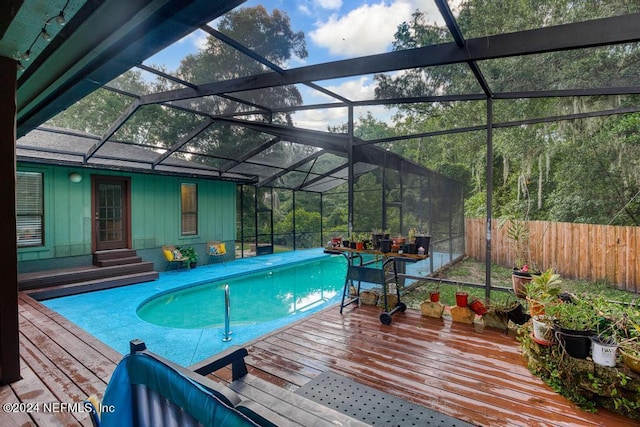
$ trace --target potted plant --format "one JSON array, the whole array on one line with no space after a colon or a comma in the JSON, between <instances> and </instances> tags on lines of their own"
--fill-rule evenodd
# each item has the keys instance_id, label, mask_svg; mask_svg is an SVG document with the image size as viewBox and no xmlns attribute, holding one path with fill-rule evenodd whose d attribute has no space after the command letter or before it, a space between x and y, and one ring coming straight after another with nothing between
<instances>
[{"instance_id":1,"label":"potted plant","mask_svg":"<svg viewBox=\"0 0 640 427\"><path fill-rule=\"evenodd\" d=\"M598 313L594 310L594 306L591 300L585 297L574 297L568 301L550 305L545 308L545 313L554 318L553 326L557 340L563 350L572 357L584 359L589 356L591 348L591 341L590 337L595 334L598 326L599 318Z\"/></svg>"},{"instance_id":2,"label":"potted plant","mask_svg":"<svg viewBox=\"0 0 640 427\"><path fill-rule=\"evenodd\" d=\"M481 316L487 313L488 309L485 306L481 299L477 298L473 298L468 304L468 307L476 314Z\"/></svg>"},{"instance_id":3,"label":"potted plant","mask_svg":"<svg viewBox=\"0 0 640 427\"><path fill-rule=\"evenodd\" d=\"M460 290L459 290L455 292L456 306L461 307L468 307L468 292Z\"/></svg>"},{"instance_id":4,"label":"potted plant","mask_svg":"<svg viewBox=\"0 0 640 427\"><path fill-rule=\"evenodd\" d=\"M554 273L551 268L539 274L531 275L531 280L525 284L526 299L529 305L530 313L533 316L537 314L543 314L546 305L557 300L561 290L560 284L562 283L559 274Z\"/></svg>"},{"instance_id":5,"label":"potted plant","mask_svg":"<svg viewBox=\"0 0 640 427\"><path fill-rule=\"evenodd\" d=\"M408 230L407 237L406 247L407 249L407 253L412 254L417 254L418 252L418 248L415 242L415 237L417 230L416 228L412 228Z\"/></svg>"},{"instance_id":6,"label":"potted plant","mask_svg":"<svg viewBox=\"0 0 640 427\"><path fill-rule=\"evenodd\" d=\"M532 273L539 273L531 268L531 263L529 259L529 246L530 230L526 221L517 219L509 219L506 232L508 238L511 243L511 248L514 258L514 266L512 274L512 285L515 295L519 298L526 298L525 287L532 279Z\"/></svg>"},{"instance_id":7,"label":"potted plant","mask_svg":"<svg viewBox=\"0 0 640 427\"><path fill-rule=\"evenodd\" d=\"M623 321L618 329L619 343L619 351L622 356L624 363L635 373L640 374L640 312L634 303L628 307L623 316Z\"/></svg>"},{"instance_id":8,"label":"potted plant","mask_svg":"<svg viewBox=\"0 0 640 427\"><path fill-rule=\"evenodd\" d=\"M496 329L507 330L509 321L511 321L518 325L521 325L527 322L531 316L525 312L524 308L520 302L507 298L500 301L491 301L487 308L487 312L483 316L483 321L486 326L496 328Z\"/></svg>"},{"instance_id":9,"label":"potted plant","mask_svg":"<svg viewBox=\"0 0 640 427\"><path fill-rule=\"evenodd\" d=\"M541 345L548 346L553 343L553 334L552 323L553 319L551 316L544 314L537 314L539 315L534 315L532 320L533 326L533 330L532 337L535 342Z\"/></svg>"},{"instance_id":10,"label":"potted plant","mask_svg":"<svg viewBox=\"0 0 640 427\"><path fill-rule=\"evenodd\" d=\"M186 263L188 262L187 266L190 268L196 268L199 257L197 250L191 246L187 246L189 247L177 247L177 248L184 257L188 259L189 260L184 262Z\"/></svg>"},{"instance_id":11,"label":"potted plant","mask_svg":"<svg viewBox=\"0 0 640 427\"><path fill-rule=\"evenodd\" d=\"M414 240L416 246L417 253L423 252L420 254L428 255L429 251L431 236L419 230L416 230ZM422 248L422 251L419 249Z\"/></svg>"},{"instance_id":12,"label":"potted plant","mask_svg":"<svg viewBox=\"0 0 640 427\"><path fill-rule=\"evenodd\" d=\"M371 239L373 247L373 250L379 250L380 248L380 243L384 236L383 231L380 229L373 229L371 233Z\"/></svg>"},{"instance_id":13,"label":"potted plant","mask_svg":"<svg viewBox=\"0 0 640 427\"><path fill-rule=\"evenodd\" d=\"M421 307L422 315L430 317L434 317L438 318L442 317L444 310L445 306L440 303L440 295L439 284L436 288L429 291L429 301L423 301L420 306Z\"/></svg>"}]
</instances>

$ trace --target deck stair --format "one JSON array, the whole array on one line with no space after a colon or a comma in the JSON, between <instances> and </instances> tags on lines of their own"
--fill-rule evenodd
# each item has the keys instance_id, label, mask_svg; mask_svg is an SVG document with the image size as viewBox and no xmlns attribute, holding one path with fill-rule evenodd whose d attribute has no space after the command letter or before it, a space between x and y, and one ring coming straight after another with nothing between
<instances>
[{"instance_id":1,"label":"deck stair","mask_svg":"<svg viewBox=\"0 0 640 427\"><path fill-rule=\"evenodd\" d=\"M93 256L93 265L87 266L20 274L18 278L19 289L37 300L42 300L99 290L156 280L159 276L154 267L152 262L145 262L137 255L135 250L113 250L96 252Z\"/></svg>"}]
</instances>

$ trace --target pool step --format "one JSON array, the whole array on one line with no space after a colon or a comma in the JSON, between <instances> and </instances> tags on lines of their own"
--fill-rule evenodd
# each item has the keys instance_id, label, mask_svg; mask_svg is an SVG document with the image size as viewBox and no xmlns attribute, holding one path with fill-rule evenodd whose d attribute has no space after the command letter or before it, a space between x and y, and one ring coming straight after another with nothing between
<instances>
[{"instance_id":1,"label":"pool step","mask_svg":"<svg viewBox=\"0 0 640 427\"><path fill-rule=\"evenodd\" d=\"M158 273L154 271L148 272L130 274L113 277L73 283L36 289L26 290L25 292L33 298L39 301L60 297L123 286L156 280L158 277Z\"/></svg>"},{"instance_id":2,"label":"pool step","mask_svg":"<svg viewBox=\"0 0 640 427\"><path fill-rule=\"evenodd\" d=\"M36 299L40 300L121 286L155 280L160 276L154 269L154 263L142 261L137 255L135 250L111 250L93 253L93 265L20 274L18 278L19 289L29 294Z\"/></svg>"}]
</instances>

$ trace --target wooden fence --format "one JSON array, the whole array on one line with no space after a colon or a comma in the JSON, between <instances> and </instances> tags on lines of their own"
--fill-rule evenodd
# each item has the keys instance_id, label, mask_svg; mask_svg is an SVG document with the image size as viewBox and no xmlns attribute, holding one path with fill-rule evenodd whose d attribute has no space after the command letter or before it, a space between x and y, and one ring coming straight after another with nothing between
<instances>
[{"instance_id":1,"label":"wooden fence","mask_svg":"<svg viewBox=\"0 0 640 427\"><path fill-rule=\"evenodd\" d=\"M535 221L526 222L530 231L529 246L529 258L534 266L540 269L554 268L562 277L583 279L594 281L603 279L621 289L640 293L640 227L629 227ZM465 234L466 254L475 260L486 261L486 219L466 218L465 223ZM491 224L492 246L492 262L501 266L510 267L514 265L513 245L506 232L508 223L503 224L494 219Z\"/></svg>"}]
</instances>

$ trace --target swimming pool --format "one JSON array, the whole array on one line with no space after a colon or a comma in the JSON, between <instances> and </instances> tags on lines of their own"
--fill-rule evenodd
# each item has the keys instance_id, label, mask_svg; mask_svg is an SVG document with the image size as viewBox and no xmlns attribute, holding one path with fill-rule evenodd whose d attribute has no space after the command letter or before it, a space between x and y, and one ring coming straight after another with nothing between
<instances>
[{"instance_id":1,"label":"swimming pool","mask_svg":"<svg viewBox=\"0 0 640 427\"><path fill-rule=\"evenodd\" d=\"M201 266L191 270L162 272L159 279L155 281L44 301L44 305L59 313L95 337L123 354L128 354L130 340L136 338L143 339L151 350L183 366L191 365L223 350L232 345L241 345L280 328L307 315L339 303L346 270L346 262L342 256L329 256L323 253L323 248L316 248L250 258L237 259L232 262ZM343 270L335 276L335 283L338 291L334 296L321 303L307 302L304 297L295 299L299 310L288 315L259 323L244 324L240 322L232 326L232 342L223 342L224 327L212 327L184 328L150 323L141 319L137 312L142 305L161 295L167 295L179 289L222 280L227 281L242 275L259 271L266 272L289 265L305 263L322 259L332 259L343 266ZM423 276L430 272L430 261L426 260L407 265L407 273ZM238 291L231 290L231 318L233 322L239 308ZM310 281L308 274L295 281L304 284ZM437 259L439 263L445 262L447 257L438 255L429 260ZM327 298L331 288L325 287L322 291ZM224 309L221 304L220 313Z\"/></svg>"},{"instance_id":2,"label":"swimming pool","mask_svg":"<svg viewBox=\"0 0 640 427\"><path fill-rule=\"evenodd\" d=\"M250 325L272 321L311 310L334 298L343 287L346 261L333 257L274 268L227 280L220 280L160 294L142 303L137 312L138 316L147 322L161 326L189 329L211 328L224 326L225 300L225 285L229 285L230 291L231 311L230 322L231 326Z\"/></svg>"},{"instance_id":3,"label":"swimming pool","mask_svg":"<svg viewBox=\"0 0 640 427\"><path fill-rule=\"evenodd\" d=\"M307 250L240 259L224 264L219 263L208 266L200 266L192 270L163 272L158 280L134 285L43 301L44 305L59 313L89 333L123 354L128 354L130 340L136 338L143 339L151 350L183 366L188 366L234 345L240 345L284 326L303 317L339 302L347 264L342 257L331 257L324 254L322 249ZM295 286L287 292L278 291L279 298L297 309L283 315L257 323L252 321L242 323L239 312L242 306L241 291L236 287L231 289L231 299L232 341L223 343L224 328L213 325L189 328L154 324L143 320L138 314L138 309L155 298L169 296L175 291L213 282L229 283L239 276L245 276L249 273L260 272L265 275L291 265L298 265L307 273L294 279ZM316 277L309 278L309 265L324 259L329 265L338 266L342 269L330 274L331 281L315 287L310 282L316 282ZM259 301L265 299L264 294L254 295L248 297ZM220 302L219 313L223 313L224 305Z\"/></svg>"}]
</instances>

